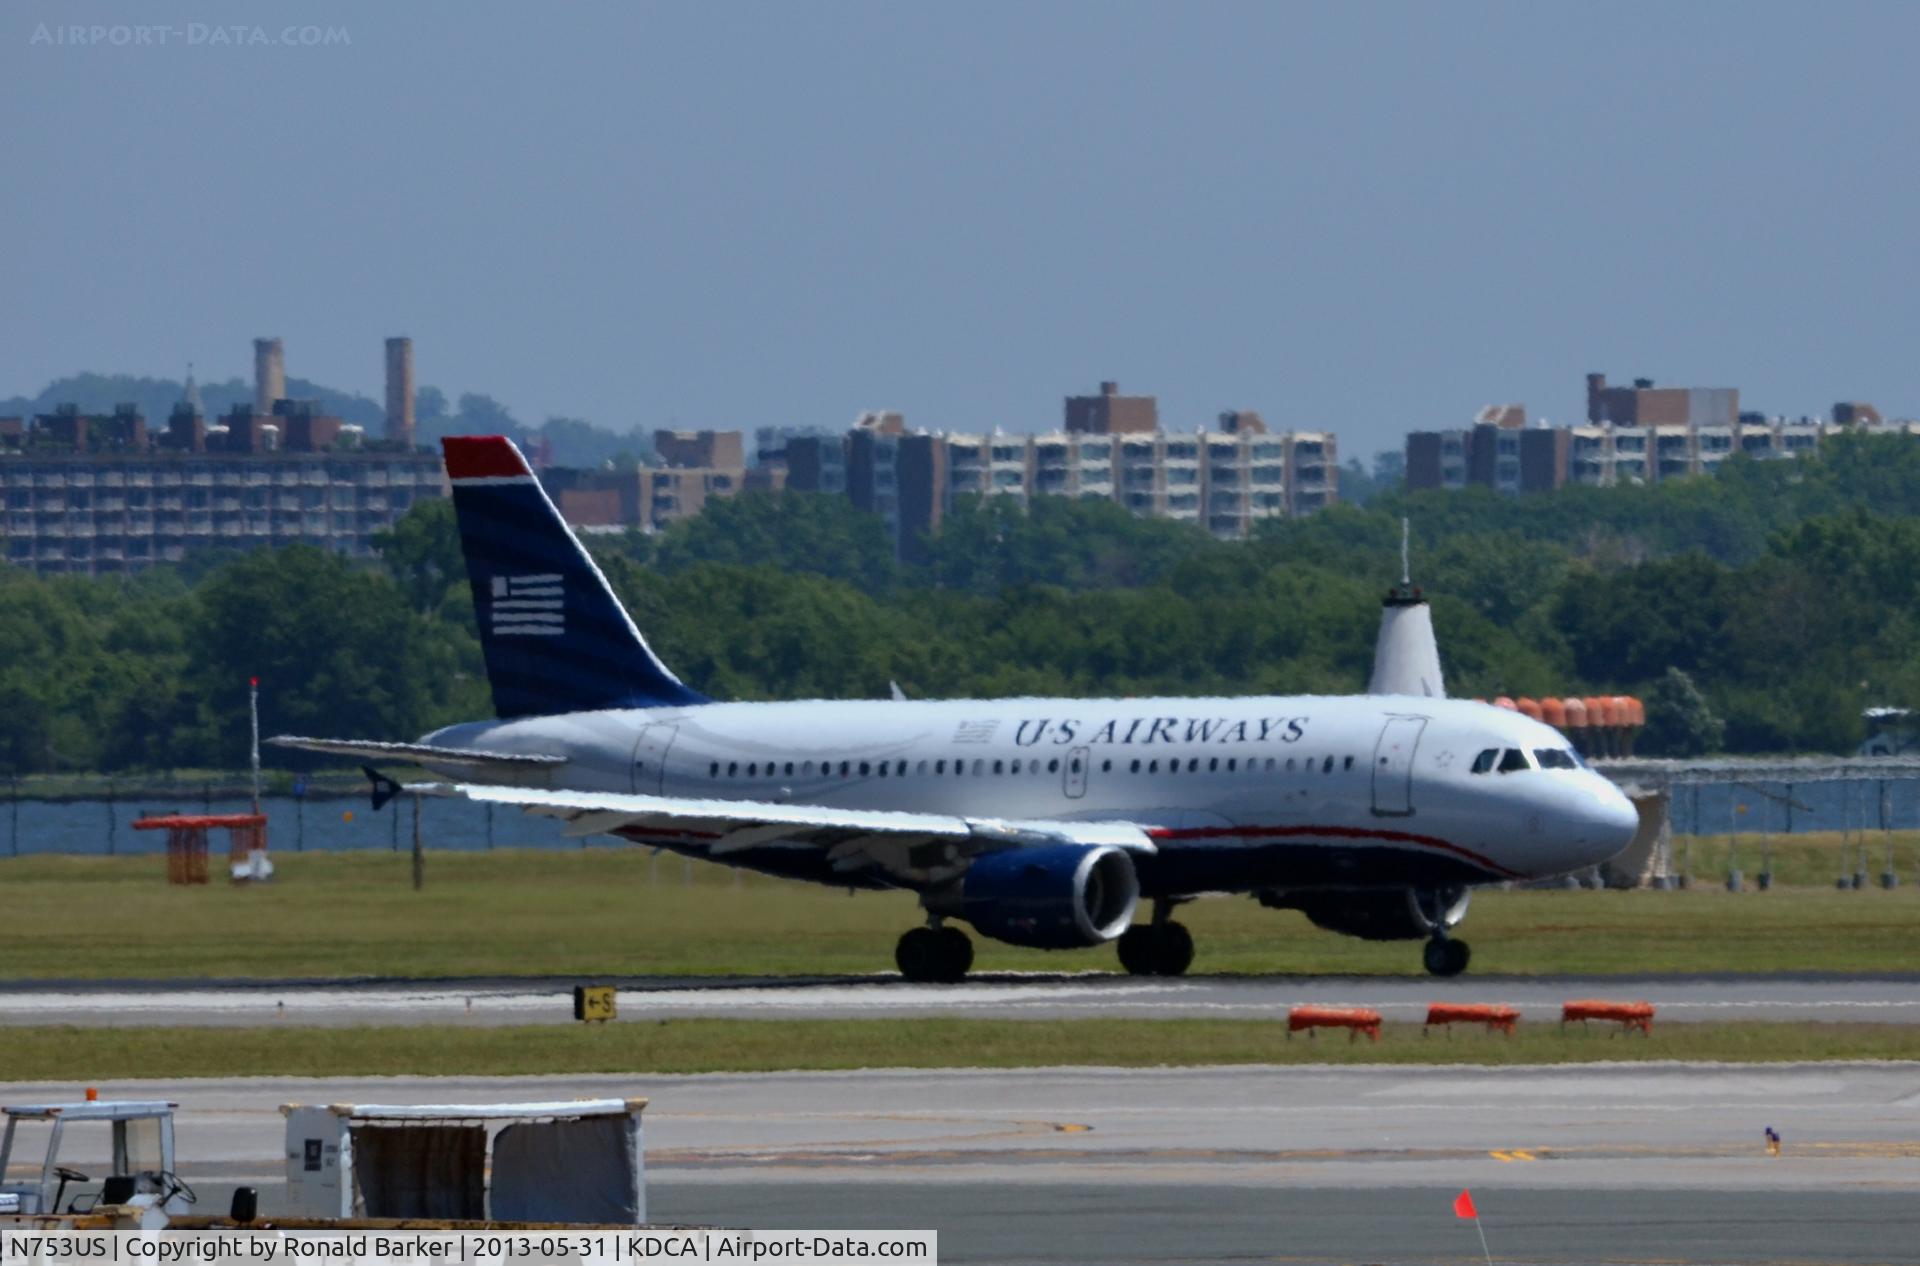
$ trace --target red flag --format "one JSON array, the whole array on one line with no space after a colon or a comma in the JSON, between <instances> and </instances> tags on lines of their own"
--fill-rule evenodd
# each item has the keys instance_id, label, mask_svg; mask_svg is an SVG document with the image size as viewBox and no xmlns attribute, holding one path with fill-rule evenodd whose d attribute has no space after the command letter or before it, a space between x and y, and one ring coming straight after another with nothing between
<instances>
[{"instance_id":1,"label":"red flag","mask_svg":"<svg viewBox=\"0 0 1920 1266\"><path fill-rule=\"evenodd\" d=\"M1478 1215L1469 1190L1463 1190L1453 1203L1453 1209L1457 1217L1463 1219L1477 1219Z\"/></svg>"}]
</instances>

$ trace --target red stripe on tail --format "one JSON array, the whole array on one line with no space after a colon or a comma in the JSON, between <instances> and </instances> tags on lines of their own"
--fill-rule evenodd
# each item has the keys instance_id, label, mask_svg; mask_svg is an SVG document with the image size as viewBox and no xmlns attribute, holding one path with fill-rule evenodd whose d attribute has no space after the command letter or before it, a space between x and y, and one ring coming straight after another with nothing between
<instances>
[{"instance_id":1,"label":"red stripe on tail","mask_svg":"<svg viewBox=\"0 0 1920 1266\"><path fill-rule=\"evenodd\" d=\"M452 480L498 477L530 477L532 472L515 446L504 436L462 436L443 438L442 443L447 473Z\"/></svg>"}]
</instances>

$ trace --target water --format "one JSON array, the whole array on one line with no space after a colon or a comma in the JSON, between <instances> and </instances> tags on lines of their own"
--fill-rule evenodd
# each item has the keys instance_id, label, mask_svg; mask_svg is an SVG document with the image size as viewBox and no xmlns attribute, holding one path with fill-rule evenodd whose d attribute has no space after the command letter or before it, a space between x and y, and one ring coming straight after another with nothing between
<instances>
[{"instance_id":1,"label":"water","mask_svg":"<svg viewBox=\"0 0 1920 1266\"><path fill-rule=\"evenodd\" d=\"M1742 835L1920 828L1920 778L1818 783L1684 786L1676 788L1670 814L1675 833L1712 836L1735 831ZM146 813L246 813L250 802L185 792L177 797L59 802L22 799L16 803L0 800L0 856L36 854L154 854L164 852L165 832L131 830L130 822ZM375 849L408 850L411 845L411 805L400 800L375 813L365 798L308 800L274 796L263 800L271 849L281 852ZM579 848L595 841L566 838L562 822L463 800L428 798L421 802L422 845L437 850L477 851L492 848ZM210 850L219 854L227 847L223 832L215 831L209 838Z\"/></svg>"},{"instance_id":2,"label":"water","mask_svg":"<svg viewBox=\"0 0 1920 1266\"><path fill-rule=\"evenodd\" d=\"M22 799L16 802L0 800L0 856L37 854L144 855L165 853L166 832L133 830L130 822L148 813L243 814L250 811L250 801L186 793L177 797L59 802ZM336 851L359 849L410 850L412 835L412 805L402 799L375 813L366 798L307 800L279 797L262 799L262 810L268 817L268 843L273 852ZM438 850L482 851L491 848L580 848L593 841L565 838L563 822L463 800L428 798L421 800L422 846ZM224 830L209 832L209 852L223 855L228 844Z\"/></svg>"},{"instance_id":3,"label":"water","mask_svg":"<svg viewBox=\"0 0 1920 1266\"><path fill-rule=\"evenodd\" d=\"M1730 832L1746 835L1920 828L1920 778L1797 783L1719 784L1675 787L1670 812L1673 829L1677 834L1724 835Z\"/></svg>"}]
</instances>

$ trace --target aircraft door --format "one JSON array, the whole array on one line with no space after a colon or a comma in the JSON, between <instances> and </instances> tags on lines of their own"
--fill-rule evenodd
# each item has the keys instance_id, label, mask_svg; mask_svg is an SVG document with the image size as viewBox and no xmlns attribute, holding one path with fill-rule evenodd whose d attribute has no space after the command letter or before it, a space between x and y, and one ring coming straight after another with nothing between
<instances>
[{"instance_id":1,"label":"aircraft door","mask_svg":"<svg viewBox=\"0 0 1920 1266\"><path fill-rule=\"evenodd\" d=\"M1090 760L1088 748L1083 746L1070 749L1063 767L1064 792L1067 798L1081 799L1086 793Z\"/></svg>"},{"instance_id":2,"label":"aircraft door","mask_svg":"<svg viewBox=\"0 0 1920 1266\"><path fill-rule=\"evenodd\" d=\"M1403 716L1388 718L1376 744L1372 774L1372 811L1377 816L1411 816L1414 812L1412 801L1412 780L1414 756L1428 718Z\"/></svg>"},{"instance_id":3,"label":"aircraft door","mask_svg":"<svg viewBox=\"0 0 1920 1266\"><path fill-rule=\"evenodd\" d=\"M677 734L677 726L669 724L653 724L642 727L634 745L630 770L632 792L643 794L663 794L665 766L668 754Z\"/></svg>"}]
</instances>

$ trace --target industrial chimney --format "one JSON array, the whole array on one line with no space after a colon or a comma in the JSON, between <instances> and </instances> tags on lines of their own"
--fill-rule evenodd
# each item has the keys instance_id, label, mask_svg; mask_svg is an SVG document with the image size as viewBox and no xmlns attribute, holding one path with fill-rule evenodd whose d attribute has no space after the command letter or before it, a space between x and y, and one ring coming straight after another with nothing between
<instances>
[{"instance_id":1,"label":"industrial chimney","mask_svg":"<svg viewBox=\"0 0 1920 1266\"><path fill-rule=\"evenodd\" d=\"M256 338L254 342L256 390L253 412L257 415L271 415L275 402L286 397L283 340L277 338Z\"/></svg>"},{"instance_id":2,"label":"industrial chimney","mask_svg":"<svg viewBox=\"0 0 1920 1266\"><path fill-rule=\"evenodd\" d=\"M385 343L386 365L386 409L388 438L402 443L409 448L413 447L415 432L415 394L411 337L389 337Z\"/></svg>"}]
</instances>

